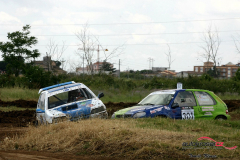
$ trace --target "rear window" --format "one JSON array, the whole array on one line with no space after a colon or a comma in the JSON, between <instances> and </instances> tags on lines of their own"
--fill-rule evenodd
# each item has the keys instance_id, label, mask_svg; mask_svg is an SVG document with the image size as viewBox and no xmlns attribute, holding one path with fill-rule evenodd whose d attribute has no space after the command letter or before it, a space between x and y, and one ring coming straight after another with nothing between
<instances>
[{"instance_id":1,"label":"rear window","mask_svg":"<svg viewBox=\"0 0 240 160\"><path fill-rule=\"evenodd\" d=\"M178 103L180 107L184 107L188 106L189 107L196 106L196 102L193 94L191 91L181 91L183 92L179 92L174 101L174 103Z\"/></svg>"},{"instance_id":2,"label":"rear window","mask_svg":"<svg viewBox=\"0 0 240 160\"><path fill-rule=\"evenodd\" d=\"M201 106L216 105L216 101L213 99L211 95L210 95L206 92L198 91L196 91L194 92L197 98L199 105Z\"/></svg>"}]
</instances>

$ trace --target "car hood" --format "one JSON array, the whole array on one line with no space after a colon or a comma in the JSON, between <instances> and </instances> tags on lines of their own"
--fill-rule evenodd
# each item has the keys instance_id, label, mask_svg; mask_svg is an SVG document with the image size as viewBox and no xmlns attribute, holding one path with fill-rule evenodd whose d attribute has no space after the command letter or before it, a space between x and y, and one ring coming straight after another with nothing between
<instances>
[{"instance_id":1,"label":"car hood","mask_svg":"<svg viewBox=\"0 0 240 160\"><path fill-rule=\"evenodd\" d=\"M150 110L153 110L160 107L163 107L163 105L145 105L141 106L135 105L137 106L134 106L123 109L120 110L115 112L116 115L129 114L134 114L138 112L144 111L146 112Z\"/></svg>"}]
</instances>

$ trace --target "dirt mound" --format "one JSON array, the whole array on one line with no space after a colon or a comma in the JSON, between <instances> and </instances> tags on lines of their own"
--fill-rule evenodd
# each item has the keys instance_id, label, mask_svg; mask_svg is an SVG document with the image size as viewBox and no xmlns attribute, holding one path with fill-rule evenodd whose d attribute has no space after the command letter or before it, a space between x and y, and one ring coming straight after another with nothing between
<instances>
[{"instance_id":1,"label":"dirt mound","mask_svg":"<svg viewBox=\"0 0 240 160\"><path fill-rule=\"evenodd\" d=\"M20 100L22 99L18 100L12 101L4 101L0 100L0 105L1 107L14 106L24 108L35 108L37 107L37 103L38 102L34 101Z\"/></svg>"},{"instance_id":2,"label":"dirt mound","mask_svg":"<svg viewBox=\"0 0 240 160\"><path fill-rule=\"evenodd\" d=\"M29 110L26 110L22 111L16 111L6 112L0 111L0 127L5 127L9 126L18 127L24 127L31 123L33 123L35 120L35 111Z\"/></svg>"},{"instance_id":3,"label":"dirt mound","mask_svg":"<svg viewBox=\"0 0 240 160\"><path fill-rule=\"evenodd\" d=\"M231 112L239 108L240 108L240 100L224 100L224 101L228 107L229 112Z\"/></svg>"},{"instance_id":4,"label":"dirt mound","mask_svg":"<svg viewBox=\"0 0 240 160\"><path fill-rule=\"evenodd\" d=\"M108 115L110 116L115 112L118 110L129 107L133 106L137 103L125 103L121 102L119 103L107 102L109 103L105 103L105 105L107 109Z\"/></svg>"}]
</instances>

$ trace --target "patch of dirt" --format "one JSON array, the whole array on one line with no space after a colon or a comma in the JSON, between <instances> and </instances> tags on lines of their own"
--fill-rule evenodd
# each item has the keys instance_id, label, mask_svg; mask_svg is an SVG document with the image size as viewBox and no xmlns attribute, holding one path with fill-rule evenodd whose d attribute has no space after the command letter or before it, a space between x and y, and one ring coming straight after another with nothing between
<instances>
[{"instance_id":1,"label":"patch of dirt","mask_svg":"<svg viewBox=\"0 0 240 160\"><path fill-rule=\"evenodd\" d=\"M12 126L13 127L25 127L34 122L35 120L35 111L30 110L26 109L28 110L20 111L14 111L6 112L0 111L0 127Z\"/></svg>"},{"instance_id":2,"label":"patch of dirt","mask_svg":"<svg viewBox=\"0 0 240 160\"><path fill-rule=\"evenodd\" d=\"M78 159L85 160L111 160L112 158L105 157L101 156L91 155L93 156L85 155L79 155L67 153L60 153L62 152L56 153L49 152L31 151L19 151L15 150L17 151L0 151L0 160L70 160L68 159L75 160L80 160ZM121 160L118 158L113 158L116 160Z\"/></svg>"},{"instance_id":3,"label":"patch of dirt","mask_svg":"<svg viewBox=\"0 0 240 160\"><path fill-rule=\"evenodd\" d=\"M19 99L21 100L9 101L4 101L0 100L0 106L3 107L14 106L24 108L36 108L37 104L37 102L35 101L29 101L23 100Z\"/></svg>"},{"instance_id":4,"label":"patch of dirt","mask_svg":"<svg viewBox=\"0 0 240 160\"><path fill-rule=\"evenodd\" d=\"M107 109L108 115L111 116L112 116L113 113L121 109L131 107L137 104L135 103L125 103L121 102L119 103L107 102L109 103L105 103L105 105Z\"/></svg>"},{"instance_id":5,"label":"patch of dirt","mask_svg":"<svg viewBox=\"0 0 240 160\"><path fill-rule=\"evenodd\" d=\"M229 112L231 112L239 108L240 108L240 100L224 100L224 101L228 108Z\"/></svg>"}]
</instances>

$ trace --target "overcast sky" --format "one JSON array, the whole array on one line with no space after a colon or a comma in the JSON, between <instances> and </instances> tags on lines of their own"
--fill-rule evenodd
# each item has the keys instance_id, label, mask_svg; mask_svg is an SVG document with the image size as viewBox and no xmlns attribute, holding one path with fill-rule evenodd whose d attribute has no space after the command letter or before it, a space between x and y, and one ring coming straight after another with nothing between
<instances>
[{"instance_id":1,"label":"overcast sky","mask_svg":"<svg viewBox=\"0 0 240 160\"><path fill-rule=\"evenodd\" d=\"M50 38L60 45L64 40L67 48L62 58L67 62L64 68L69 71L78 65L81 65L82 61L75 53L78 48L79 41L74 33L81 32L84 24L88 23L90 33L98 37L100 45L108 49L110 54L116 47L123 45L125 47L123 54L110 60L111 63L114 63L114 67L118 69L119 58L121 61L121 70L131 69L136 70L149 69L149 58L154 59L153 64L154 67L168 67L167 58L165 54L168 50L167 43L170 47L173 61L171 69L178 71L182 71L193 70L193 65L201 65L204 60L199 57L199 54L203 53L201 46L204 46L203 38L203 34L210 25L217 29L221 42L219 50L220 64L225 64L231 62L235 64L239 62L240 58L240 54L237 54L234 42L232 37L240 39L240 21L240 0L137 0L122 0L120 1L112 0L15 0L0 0L0 41L7 42L7 33L21 30L24 25L29 24L31 27L31 35L38 37L38 43L35 47L41 52L41 57L37 60L41 60L47 51L46 47L49 43ZM103 59L103 51L100 51L100 59ZM97 51L94 58L97 59Z\"/></svg>"}]
</instances>

